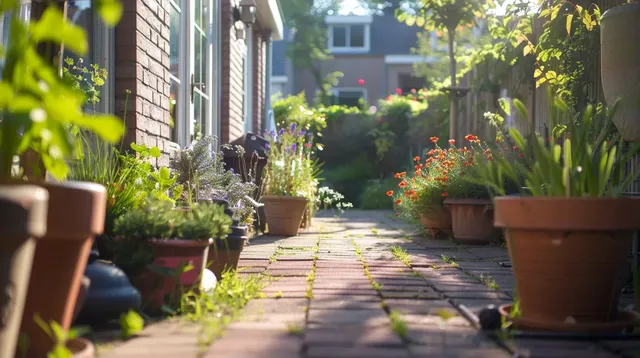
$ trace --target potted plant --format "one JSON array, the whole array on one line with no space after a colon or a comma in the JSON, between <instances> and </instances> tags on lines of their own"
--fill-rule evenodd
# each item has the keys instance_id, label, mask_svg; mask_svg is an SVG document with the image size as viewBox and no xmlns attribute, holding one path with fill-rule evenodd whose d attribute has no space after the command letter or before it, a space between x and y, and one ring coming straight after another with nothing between
<instances>
[{"instance_id":1,"label":"potted plant","mask_svg":"<svg viewBox=\"0 0 640 358\"><path fill-rule=\"evenodd\" d=\"M46 216L48 200L48 194L45 189L34 186L25 185L18 188L10 188L0 185L0 253L0 264L3 268L0 277L0 287L5 293L0 305L0 312L4 312L3 324L0 328L0 357L13 357L18 340L21 319L28 286L36 243L35 239L43 236L46 231Z\"/></svg>"},{"instance_id":2,"label":"potted plant","mask_svg":"<svg viewBox=\"0 0 640 358\"><path fill-rule=\"evenodd\" d=\"M514 154L514 148L498 147L494 151L485 144L481 143L477 136L469 134L464 137L469 143L469 147L456 148L451 140L451 148L447 151L445 162L450 163L446 175L447 190L444 205L450 210L452 219L453 235L456 241L472 244L483 244L499 240L499 230L494 229L493 218L493 209L490 194L485 185L472 182L464 179L475 166L485 166L487 162L494 160L494 154L502 158ZM512 193L518 189L511 181L505 184L507 193Z\"/></svg>"},{"instance_id":3,"label":"potted plant","mask_svg":"<svg viewBox=\"0 0 640 358\"><path fill-rule=\"evenodd\" d=\"M297 131L295 123L285 130L281 129L278 133L268 133L269 146L267 154L268 160L265 170L264 191L263 202L269 235L288 236L293 236L297 235L305 211L310 202L315 202L315 198L318 182L314 175L317 173L317 162L311 159L312 149L311 136L306 135L305 131Z\"/></svg>"},{"instance_id":4,"label":"potted plant","mask_svg":"<svg viewBox=\"0 0 640 358\"><path fill-rule=\"evenodd\" d=\"M115 231L119 235L120 247L114 252L114 261L118 264L130 275L152 311L159 310L166 302L174 302L179 296L179 286L199 286L199 281L206 265L208 248L215 238L225 239L231 220L225 213L222 206L209 203L200 203L192 205L191 210L185 212L173 210L172 202L151 199L144 207L126 213L115 221ZM126 257L135 253L139 256L127 266Z\"/></svg>"},{"instance_id":5,"label":"potted plant","mask_svg":"<svg viewBox=\"0 0 640 358\"><path fill-rule=\"evenodd\" d=\"M617 309L628 254L634 232L640 228L640 223L635 215L640 209L640 199L621 196L638 175L625 175L625 167L638 150L638 144L624 154L622 141L589 140L588 133L592 124L593 110L589 106L578 119L569 123L570 139L566 139L562 145L546 142L534 134L526 141L516 129L509 129L509 139L524 151L523 157L512 160L497 157L485 166L477 166L474 173L479 183L485 183L494 194L495 225L504 229L508 250L513 266L518 298L514 321L516 326L548 330L589 331L619 329L638 325L638 315L624 314ZM515 180L521 175L528 186L528 196L508 196L501 179L505 176ZM560 99L555 98L552 112L564 116L567 106ZM528 115L521 102L513 101L524 119Z\"/></svg>"},{"instance_id":6,"label":"potted plant","mask_svg":"<svg viewBox=\"0 0 640 358\"><path fill-rule=\"evenodd\" d=\"M84 94L60 78L58 70L44 57L39 54L38 49L64 45L66 49L80 55L85 54L88 46L85 32L64 18L63 12L54 4L45 8L39 19L27 25L19 19L19 1L4 1L0 7L0 17L10 10L11 32L6 50L2 52L3 65L0 86L0 130L2 137L0 148L0 181L5 185L17 188L25 184L15 178L14 157L20 156L20 170L29 176L30 182L46 189L49 193L49 209L47 213L47 232L36 248L21 329L30 339L29 355L45 355L53 346L53 341L33 322L34 314L38 312L45 321L57 321L64 330L69 329L80 284L94 236L103 230L106 194L105 187L90 183L68 183L44 182L45 174L52 179L64 180L68 170L67 160L74 149L74 143L68 131L78 127L89 130L109 141L116 142L125 130L120 118L108 115L86 115L81 110L86 101ZM101 0L95 4L106 23L113 26L119 19L122 9L118 0ZM54 33L51 28L61 29Z\"/></svg>"},{"instance_id":7,"label":"potted plant","mask_svg":"<svg viewBox=\"0 0 640 358\"><path fill-rule=\"evenodd\" d=\"M640 2L629 2L614 7L608 10L602 15L600 31L601 39L601 74L603 91L607 102L611 106L620 99L620 104L613 121L625 140L630 141L640 141L640 70L640 23L638 19L640 15Z\"/></svg>"}]
</instances>

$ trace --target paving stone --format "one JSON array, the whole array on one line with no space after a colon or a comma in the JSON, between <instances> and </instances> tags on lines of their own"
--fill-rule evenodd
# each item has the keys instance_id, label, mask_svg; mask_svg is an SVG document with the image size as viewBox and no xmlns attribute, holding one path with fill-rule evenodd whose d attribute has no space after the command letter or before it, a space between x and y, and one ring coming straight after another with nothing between
<instances>
[{"instance_id":1,"label":"paving stone","mask_svg":"<svg viewBox=\"0 0 640 358\"><path fill-rule=\"evenodd\" d=\"M509 342L517 347L517 352L527 357L534 358L559 358L563 357L574 358L612 358L617 356L592 343L581 341L539 340L541 339L517 339Z\"/></svg>"},{"instance_id":2,"label":"paving stone","mask_svg":"<svg viewBox=\"0 0 640 358\"><path fill-rule=\"evenodd\" d=\"M473 328L454 325L436 325L430 326L407 324L409 340L415 343L430 346L459 347L468 347L470 348L481 347L494 344Z\"/></svg>"},{"instance_id":3,"label":"paving stone","mask_svg":"<svg viewBox=\"0 0 640 358\"><path fill-rule=\"evenodd\" d=\"M423 291L393 291L387 290L383 287L381 293L385 299L390 298L398 298L421 299L441 299L442 297L440 294L431 290Z\"/></svg>"},{"instance_id":4,"label":"paving stone","mask_svg":"<svg viewBox=\"0 0 640 358\"><path fill-rule=\"evenodd\" d=\"M266 315L274 313L286 313L298 311L304 311L309 304L309 300L305 298L287 298L283 297L278 299L272 298L260 299L252 300L244 307L243 312L256 313L263 313Z\"/></svg>"},{"instance_id":5,"label":"paving stone","mask_svg":"<svg viewBox=\"0 0 640 358\"><path fill-rule=\"evenodd\" d=\"M409 351L403 348L385 348L360 346L356 347L312 346L307 349L306 357L311 358L329 358L327 357L336 358L401 358L410 357Z\"/></svg>"},{"instance_id":6,"label":"paving stone","mask_svg":"<svg viewBox=\"0 0 640 358\"><path fill-rule=\"evenodd\" d=\"M382 301L379 296L355 296L348 298L344 296L336 296L328 297L330 296L320 297L314 296L309 305L310 309L314 310L323 309L353 309L357 310L372 309L381 309L381 305Z\"/></svg>"},{"instance_id":7,"label":"paving stone","mask_svg":"<svg viewBox=\"0 0 640 358\"><path fill-rule=\"evenodd\" d=\"M320 323L330 325L355 324L363 326L374 326L389 325L389 320L387 314L381 308L372 310L339 309L332 310L311 308L308 313L308 322L313 323Z\"/></svg>"},{"instance_id":8,"label":"paving stone","mask_svg":"<svg viewBox=\"0 0 640 358\"><path fill-rule=\"evenodd\" d=\"M452 347L446 346L447 347L438 346L434 347L430 346L410 345L409 350L413 356L418 357L458 358L508 358L512 356L502 348L474 348L473 349Z\"/></svg>"},{"instance_id":9,"label":"paving stone","mask_svg":"<svg viewBox=\"0 0 640 358\"><path fill-rule=\"evenodd\" d=\"M458 298L458 299L462 298L467 299L487 299L506 300L510 298L506 293L493 291L494 292L448 292L444 293L446 297L454 299Z\"/></svg>"},{"instance_id":10,"label":"paving stone","mask_svg":"<svg viewBox=\"0 0 640 358\"><path fill-rule=\"evenodd\" d=\"M402 346L402 341L398 336L394 334L389 326L385 327L352 327L346 326L344 327L338 327L328 328L316 327L308 328L305 332L304 342L308 345L332 345L347 346L354 345L359 346L363 345L374 346Z\"/></svg>"},{"instance_id":11,"label":"paving stone","mask_svg":"<svg viewBox=\"0 0 640 358\"><path fill-rule=\"evenodd\" d=\"M231 328L225 333L224 337L213 344L205 357L215 358L220 357L225 357L233 355L240 356L261 354L262 357L280 357L286 355L291 355L298 354L301 350L303 342L302 338L295 336L284 330L262 329L257 330Z\"/></svg>"}]
</instances>

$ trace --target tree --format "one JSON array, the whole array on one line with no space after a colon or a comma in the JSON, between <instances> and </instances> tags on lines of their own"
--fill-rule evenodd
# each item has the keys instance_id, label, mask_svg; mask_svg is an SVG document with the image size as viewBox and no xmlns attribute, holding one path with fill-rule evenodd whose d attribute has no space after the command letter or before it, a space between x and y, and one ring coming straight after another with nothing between
<instances>
[{"instance_id":1,"label":"tree","mask_svg":"<svg viewBox=\"0 0 640 358\"><path fill-rule=\"evenodd\" d=\"M413 2L407 3L407 7L401 7L396 10L396 16L400 22L404 22L410 26L417 26L422 27L431 32L435 30L446 32L448 40L449 68L451 84L450 99L450 138L455 140L457 133L457 122L456 61L455 36L457 31L463 29L468 26L475 24L477 18L482 17L484 12L482 6L478 0L414 0Z\"/></svg>"}]
</instances>

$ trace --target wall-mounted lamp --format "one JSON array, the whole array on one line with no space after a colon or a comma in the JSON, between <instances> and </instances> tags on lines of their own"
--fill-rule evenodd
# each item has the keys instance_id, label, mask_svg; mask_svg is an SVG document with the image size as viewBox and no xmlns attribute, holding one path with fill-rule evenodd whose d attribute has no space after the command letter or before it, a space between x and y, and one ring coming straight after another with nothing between
<instances>
[{"instance_id":1,"label":"wall-mounted lamp","mask_svg":"<svg viewBox=\"0 0 640 358\"><path fill-rule=\"evenodd\" d=\"M236 39L239 40L244 40L245 36L245 26L244 24L240 22L236 22L234 25L235 30L236 34Z\"/></svg>"},{"instance_id":2,"label":"wall-mounted lamp","mask_svg":"<svg viewBox=\"0 0 640 358\"><path fill-rule=\"evenodd\" d=\"M248 27L252 25L256 20L257 6L255 0L241 0L238 7L234 7L234 21L242 21Z\"/></svg>"}]
</instances>

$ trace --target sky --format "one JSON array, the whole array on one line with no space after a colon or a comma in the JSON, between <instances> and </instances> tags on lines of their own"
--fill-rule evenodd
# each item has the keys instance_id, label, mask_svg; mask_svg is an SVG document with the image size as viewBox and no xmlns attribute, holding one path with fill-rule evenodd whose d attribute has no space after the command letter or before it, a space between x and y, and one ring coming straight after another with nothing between
<instances>
[{"instance_id":1,"label":"sky","mask_svg":"<svg viewBox=\"0 0 640 358\"><path fill-rule=\"evenodd\" d=\"M359 6L358 0L342 0L342 7L340 11L341 14L349 14L349 13L357 15L364 15L365 11ZM504 14L507 5L513 2L513 0L497 0L497 4L503 3L495 8L495 15L500 15ZM537 6L538 0L529 0L532 6L533 7Z\"/></svg>"}]
</instances>

